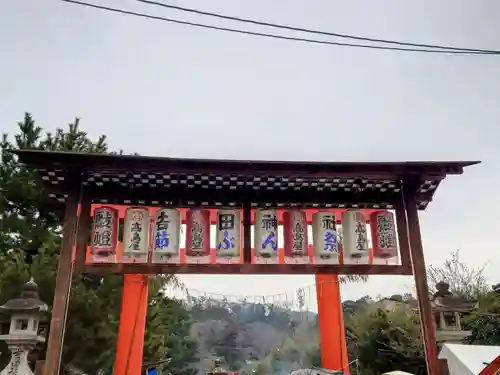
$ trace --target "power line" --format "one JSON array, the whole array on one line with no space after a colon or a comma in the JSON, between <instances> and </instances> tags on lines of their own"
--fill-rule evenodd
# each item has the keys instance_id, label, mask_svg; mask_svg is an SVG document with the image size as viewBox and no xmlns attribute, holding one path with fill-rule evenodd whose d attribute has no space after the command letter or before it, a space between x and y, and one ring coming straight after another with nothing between
<instances>
[{"instance_id":1,"label":"power line","mask_svg":"<svg viewBox=\"0 0 500 375\"><path fill-rule=\"evenodd\" d=\"M407 46L451 50L473 52L480 52L486 54L500 54L500 51L494 50L475 49L436 45L422 44L381 39L370 38L338 33L328 32L317 30L301 28L285 25L247 19L215 13L197 10L198 9L188 8L172 5L150 0L136 0L136 1L148 4L176 10L224 19L264 26L275 28L309 33L336 37L356 40Z\"/></svg>"},{"instance_id":2,"label":"power line","mask_svg":"<svg viewBox=\"0 0 500 375\"><path fill-rule=\"evenodd\" d=\"M371 49L429 53L446 54L479 55L494 55L497 53L485 52L464 51L446 50L427 49L405 48L380 46L343 43L310 39L290 37L272 34L254 32L203 24L196 23L152 15L99 5L84 2L76 0L60 0L64 2L78 5L122 14L131 15L148 19L159 20L172 23L185 25L202 28L236 33L241 34L265 37L276 39L296 41L317 44L332 45L359 48L366 48Z\"/></svg>"}]
</instances>

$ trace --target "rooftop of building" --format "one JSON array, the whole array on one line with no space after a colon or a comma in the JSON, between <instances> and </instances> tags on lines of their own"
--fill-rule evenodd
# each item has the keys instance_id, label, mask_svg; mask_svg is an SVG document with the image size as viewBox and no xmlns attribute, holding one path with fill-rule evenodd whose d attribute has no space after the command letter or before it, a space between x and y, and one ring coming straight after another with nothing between
<instances>
[{"instance_id":1,"label":"rooftop of building","mask_svg":"<svg viewBox=\"0 0 500 375\"><path fill-rule=\"evenodd\" d=\"M240 206L248 203L255 207L264 206L318 208L392 208L401 201L402 188L414 194L419 209L426 209L441 182L450 174L462 174L465 167L480 163L476 161L419 161L397 162L317 162L193 159L58 152L35 150L17 150L12 152L19 156L20 161L36 169L45 187L53 198L63 203L67 196L83 187L95 203L134 205L174 205L179 207L200 206L212 207L227 206Z\"/></svg>"}]
</instances>

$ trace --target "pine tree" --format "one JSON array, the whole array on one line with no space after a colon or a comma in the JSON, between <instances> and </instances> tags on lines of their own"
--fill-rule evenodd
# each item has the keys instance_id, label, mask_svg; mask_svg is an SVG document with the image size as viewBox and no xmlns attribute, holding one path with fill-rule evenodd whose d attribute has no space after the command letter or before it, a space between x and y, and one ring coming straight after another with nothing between
<instances>
[{"instance_id":1,"label":"pine tree","mask_svg":"<svg viewBox=\"0 0 500 375\"><path fill-rule=\"evenodd\" d=\"M153 330L147 333L150 342L156 342L157 347L164 347L169 361L158 367L163 374L168 373L178 375L195 375L197 372L196 366L198 362L198 343L191 335L192 322L191 317L182 302L166 297L160 293L159 297L154 305L154 309L150 308L148 316L148 324L157 325L165 327L162 334L154 338L155 334ZM151 360L144 358L149 364Z\"/></svg>"},{"instance_id":2,"label":"pine tree","mask_svg":"<svg viewBox=\"0 0 500 375\"><path fill-rule=\"evenodd\" d=\"M43 134L42 128L36 125L31 115L27 113L18 125L18 132L10 142L8 135L3 135L1 146L0 187L0 303L17 296L23 283L32 275L39 286L41 299L48 303L52 303L60 242L63 206L49 199L42 189L35 173L29 168L18 162L17 158L6 151L10 149L36 149L62 151L106 153L108 149L105 135L93 141L80 129L78 118L65 129L59 129L53 134L49 133ZM122 277L110 275L102 278L96 283L90 282L88 277L78 275L73 281L63 353L63 368L74 367L87 373L110 373L113 365L121 302ZM154 362L167 359L169 346L178 345L173 338L171 343L156 338L171 335L179 331L177 325L186 312L180 308L171 311L174 316L157 324L146 323L145 357ZM150 295L157 295L168 280L160 276L150 279ZM163 314L161 304L150 305L149 314Z\"/></svg>"}]
</instances>

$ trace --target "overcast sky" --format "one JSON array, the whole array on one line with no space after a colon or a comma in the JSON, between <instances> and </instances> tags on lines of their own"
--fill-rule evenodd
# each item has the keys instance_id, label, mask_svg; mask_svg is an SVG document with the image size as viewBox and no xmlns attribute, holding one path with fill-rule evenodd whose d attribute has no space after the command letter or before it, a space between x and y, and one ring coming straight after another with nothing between
<instances>
[{"instance_id":1,"label":"overcast sky","mask_svg":"<svg viewBox=\"0 0 500 375\"><path fill-rule=\"evenodd\" d=\"M358 49L275 40L200 29L89 9L55 0L2 0L0 8L0 131L14 132L25 111L31 112L40 126L52 131L80 116L82 128L93 137L107 133L111 148L148 155L180 157L338 161L359 160L482 160L483 164L467 169L465 175L446 179L421 219L427 265L441 263L454 249L461 249L461 258L472 266L482 266L488 262L487 274L492 284L500 281L496 271L500 268L498 225L500 168L498 141L500 112L500 56L455 56ZM173 4L248 18L334 32L430 44L444 44L462 47L500 49L500 2L495 0L402 1L268 0L168 0ZM185 276L186 286L214 292L255 295L289 291L314 281L312 276L256 277ZM411 291L412 277L373 277L365 284L342 287L344 298ZM191 21L263 31L255 26L191 15L125 0L88 0L97 3ZM281 33L292 36L304 36L298 33ZM267 28L263 32L280 32Z\"/></svg>"}]
</instances>

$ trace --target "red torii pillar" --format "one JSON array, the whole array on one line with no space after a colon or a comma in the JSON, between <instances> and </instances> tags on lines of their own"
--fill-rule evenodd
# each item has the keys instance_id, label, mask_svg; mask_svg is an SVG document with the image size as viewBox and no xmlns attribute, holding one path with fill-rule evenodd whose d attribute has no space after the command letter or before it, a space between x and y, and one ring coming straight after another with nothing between
<instances>
[{"instance_id":1,"label":"red torii pillar","mask_svg":"<svg viewBox=\"0 0 500 375\"><path fill-rule=\"evenodd\" d=\"M143 365L142 361L143 357L144 338L148 301L148 281L147 276L141 275L125 275L122 296L122 302L119 327L113 373L115 375L141 375Z\"/></svg>"},{"instance_id":2,"label":"red torii pillar","mask_svg":"<svg viewBox=\"0 0 500 375\"><path fill-rule=\"evenodd\" d=\"M340 292L340 285L338 275L319 275L315 275L318 311L322 365L326 369L348 373L350 372L345 334L344 321Z\"/></svg>"}]
</instances>

